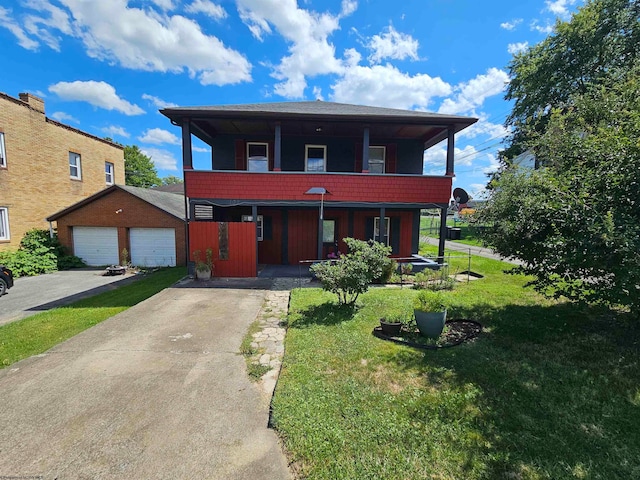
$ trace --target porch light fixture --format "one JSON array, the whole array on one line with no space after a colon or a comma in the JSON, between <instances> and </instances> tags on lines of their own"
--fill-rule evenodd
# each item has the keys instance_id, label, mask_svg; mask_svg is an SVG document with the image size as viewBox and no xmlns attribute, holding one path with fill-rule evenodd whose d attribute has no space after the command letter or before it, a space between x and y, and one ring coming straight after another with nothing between
<instances>
[{"instance_id":1,"label":"porch light fixture","mask_svg":"<svg viewBox=\"0 0 640 480\"><path fill-rule=\"evenodd\" d=\"M318 260L322 259L323 247L323 212L324 194L331 194L323 187L312 187L304 193L307 195L321 195L320 209L319 212L318 235L318 254L317 258Z\"/></svg>"}]
</instances>

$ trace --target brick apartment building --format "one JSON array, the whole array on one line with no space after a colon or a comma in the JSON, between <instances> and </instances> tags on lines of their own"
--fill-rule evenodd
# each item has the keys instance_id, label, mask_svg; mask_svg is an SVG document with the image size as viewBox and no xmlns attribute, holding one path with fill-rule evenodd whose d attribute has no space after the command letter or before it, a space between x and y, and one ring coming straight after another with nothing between
<instances>
[{"instance_id":1,"label":"brick apartment building","mask_svg":"<svg viewBox=\"0 0 640 480\"><path fill-rule=\"evenodd\" d=\"M123 147L46 117L43 99L27 93L21 93L18 99L0 92L0 250L17 248L25 232L33 228L48 228L47 216L90 196L110 185L125 183Z\"/></svg>"}]
</instances>

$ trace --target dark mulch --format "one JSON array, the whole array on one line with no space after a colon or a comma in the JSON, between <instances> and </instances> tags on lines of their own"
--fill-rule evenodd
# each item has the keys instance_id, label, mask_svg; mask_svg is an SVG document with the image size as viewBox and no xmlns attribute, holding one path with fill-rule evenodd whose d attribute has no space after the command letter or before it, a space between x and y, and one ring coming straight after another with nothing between
<instances>
[{"instance_id":1,"label":"dark mulch","mask_svg":"<svg viewBox=\"0 0 640 480\"><path fill-rule=\"evenodd\" d=\"M422 349L436 349L452 347L471 341L478 337L482 331L482 325L478 322L474 320L464 319L454 319L446 322L445 329L438 339L431 339L424 337L418 332L417 328L411 327L404 327L399 336L390 336L383 334L380 327L373 328L373 335L381 339Z\"/></svg>"}]
</instances>

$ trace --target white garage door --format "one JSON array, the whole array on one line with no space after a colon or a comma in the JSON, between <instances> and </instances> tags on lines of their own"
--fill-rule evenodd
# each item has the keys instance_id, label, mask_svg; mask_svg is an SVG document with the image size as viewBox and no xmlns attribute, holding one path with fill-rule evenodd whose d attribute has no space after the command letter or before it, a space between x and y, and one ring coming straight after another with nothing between
<instances>
[{"instance_id":1,"label":"white garage door","mask_svg":"<svg viewBox=\"0 0 640 480\"><path fill-rule=\"evenodd\" d=\"M73 234L74 254L84 260L90 266L115 265L119 264L118 244L118 237L117 228L111 227L73 227Z\"/></svg>"},{"instance_id":2,"label":"white garage door","mask_svg":"<svg viewBox=\"0 0 640 480\"><path fill-rule=\"evenodd\" d=\"M175 229L169 228L131 228L129 236L131 251L131 263L136 266L176 266Z\"/></svg>"}]
</instances>

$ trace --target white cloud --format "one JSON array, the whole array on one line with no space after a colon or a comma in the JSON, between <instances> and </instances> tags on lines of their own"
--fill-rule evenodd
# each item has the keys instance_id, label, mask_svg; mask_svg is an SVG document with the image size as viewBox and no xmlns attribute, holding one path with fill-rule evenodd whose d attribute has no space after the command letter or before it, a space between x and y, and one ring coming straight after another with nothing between
<instances>
[{"instance_id":1,"label":"white cloud","mask_svg":"<svg viewBox=\"0 0 640 480\"><path fill-rule=\"evenodd\" d=\"M525 42L521 42L508 44L507 50L508 52L509 53L513 55L524 52L528 49L528 43L526 40Z\"/></svg>"},{"instance_id":2,"label":"white cloud","mask_svg":"<svg viewBox=\"0 0 640 480\"><path fill-rule=\"evenodd\" d=\"M341 16L348 16L355 12L357 10L358 4L357 0L342 0L341 7Z\"/></svg>"},{"instance_id":3,"label":"white cloud","mask_svg":"<svg viewBox=\"0 0 640 480\"><path fill-rule=\"evenodd\" d=\"M313 95L314 99L319 100L324 100L324 98L322 94L322 90L320 87L316 86L314 86L313 89Z\"/></svg>"},{"instance_id":4,"label":"white cloud","mask_svg":"<svg viewBox=\"0 0 640 480\"><path fill-rule=\"evenodd\" d=\"M478 136L483 135L488 136L487 140L496 140L504 137L511 131L503 126L504 125L490 122L487 115L482 113L478 115L479 119L476 123L458 133L456 138L475 138Z\"/></svg>"},{"instance_id":5,"label":"white cloud","mask_svg":"<svg viewBox=\"0 0 640 480\"><path fill-rule=\"evenodd\" d=\"M60 51L60 44L61 38L53 34L50 30L55 29L67 35L73 34L68 13L62 9L52 4L45 0L28 0L23 4L28 8L49 14L46 16L41 16L30 14L25 17L24 24L26 30L49 46L52 50Z\"/></svg>"},{"instance_id":6,"label":"white cloud","mask_svg":"<svg viewBox=\"0 0 640 480\"><path fill-rule=\"evenodd\" d=\"M351 103L407 109L418 107L426 108L434 97L449 95L452 90L451 86L438 77L434 78L426 74L409 75L400 71L394 66L388 64L368 67L355 65L345 69L343 76L331 86L333 92L330 99L337 102Z\"/></svg>"},{"instance_id":7,"label":"white cloud","mask_svg":"<svg viewBox=\"0 0 640 480\"><path fill-rule=\"evenodd\" d=\"M417 51L419 46L418 41L409 35L397 32L391 25L387 29L380 34L372 36L367 46L374 52L369 56L369 60L373 63L377 63L386 58L401 60L408 58L415 60L419 59Z\"/></svg>"},{"instance_id":8,"label":"white cloud","mask_svg":"<svg viewBox=\"0 0 640 480\"><path fill-rule=\"evenodd\" d=\"M151 148L145 148L140 151L149 157L150 157L156 168L163 170L178 170L177 165L177 160L174 158L172 153L168 151L163 149Z\"/></svg>"},{"instance_id":9,"label":"white cloud","mask_svg":"<svg viewBox=\"0 0 640 480\"><path fill-rule=\"evenodd\" d=\"M106 127L102 128L102 131L111 137L120 136L120 137L129 138L130 134L122 127L120 126L113 125Z\"/></svg>"},{"instance_id":10,"label":"white cloud","mask_svg":"<svg viewBox=\"0 0 640 480\"><path fill-rule=\"evenodd\" d=\"M173 0L152 0L152 2L160 8L165 11L169 11L174 9L175 7L173 3Z\"/></svg>"},{"instance_id":11,"label":"white cloud","mask_svg":"<svg viewBox=\"0 0 640 480\"><path fill-rule=\"evenodd\" d=\"M178 107L178 105L174 103L168 102L158 97L150 95L146 93L142 95L142 99L146 100L150 102L159 109L170 108Z\"/></svg>"},{"instance_id":12,"label":"white cloud","mask_svg":"<svg viewBox=\"0 0 640 480\"><path fill-rule=\"evenodd\" d=\"M441 167L444 172L446 166L447 146L445 141L425 151L423 157L425 169L432 169L435 167ZM456 168L462 166L470 166L478 156L478 152L475 147L468 145L463 148L454 147L454 164Z\"/></svg>"},{"instance_id":13,"label":"white cloud","mask_svg":"<svg viewBox=\"0 0 640 480\"><path fill-rule=\"evenodd\" d=\"M71 115L68 114L64 112L59 111L51 114L50 117L60 122L67 122L80 123L80 121Z\"/></svg>"},{"instance_id":14,"label":"white cloud","mask_svg":"<svg viewBox=\"0 0 640 480\"><path fill-rule=\"evenodd\" d=\"M522 18L518 18L513 20L501 23L500 27L506 30L511 31L517 28L517 27L523 20Z\"/></svg>"},{"instance_id":15,"label":"white cloud","mask_svg":"<svg viewBox=\"0 0 640 480\"><path fill-rule=\"evenodd\" d=\"M142 136L138 137L141 142L149 144L166 144L181 145L181 140L177 136L170 132L166 130L158 128L151 129L147 129Z\"/></svg>"},{"instance_id":16,"label":"white cloud","mask_svg":"<svg viewBox=\"0 0 640 480\"><path fill-rule=\"evenodd\" d=\"M486 184L473 183L469 185L468 192L472 199L479 200L484 200L487 196Z\"/></svg>"},{"instance_id":17,"label":"white cloud","mask_svg":"<svg viewBox=\"0 0 640 480\"><path fill-rule=\"evenodd\" d=\"M437 112L447 114L460 114L471 110L483 104L486 98L501 93L504 89L509 80L508 74L505 72L496 68L490 68L486 74L481 74L472 79L469 82L461 83L454 88L457 93L453 99L447 98L442 104Z\"/></svg>"},{"instance_id":18,"label":"white cloud","mask_svg":"<svg viewBox=\"0 0 640 480\"><path fill-rule=\"evenodd\" d=\"M227 17L227 13L224 8L208 0L194 0L191 4L186 6L185 11L193 14L202 13L216 20L220 20Z\"/></svg>"},{"instance_id":19,"label":"white cloud","mask_svg":"<svg viewBox=\"0 0 640 480\"><path fill-rule=\"evenodd\" d=\"M0 27L3 27L10 31L16 38L18 40L18 44L22 47L29 50L36 50L40 44L36 41L28 37L28 36L24 30L11 16L12 11L4 7L0 6Z\"/></svg>"},{"instance_id":20,"label":"white cloud","mask_svg":"<svg viewBox=\"0 0 640 480\"><path fill-rule=\"evenodd\" d=\"M577 0L545 0L545 9L562 18L569 18L569 7L575 4Z\"/></svg>"},{"instance_id":21,"label":"white cloud","mask_svg":"<svg viewBox=\"0 0 640 480\"><path fill-rule=\"evenodd\" d=\"M198 23L183 16L157 12L151 8L142 9L129 7L127 0L115 0L96 2L80 0L61 0L74 18L69 28L65 23L61 26L52 21L41 21L35 25L42 31L50 30L48 40L51 44L55 38L51 32L55 30L74 35L82 40L90 57L121 65L123 67L137 70L179 73L187 71L192 78L196 76L203 85L218 85L233 84L251 80L251 65L241 53L227 47L217 37L205 34ZM33 9L52 11L51 5L43 0L34 0L30 5ZM172 1L155 1L164 8L171 9Z\"/></svg>"},{"instance_id":22,"label":"white cloud","mask_svg":"<svg viewBox=\"0 0 640 480\"><path fill-rule=\"evenodd\" d=\"M339 15L322 14L298 8L297 0L236 0L241 18L256 38L262 40L263 35L272 33L271 25L290 43L287 56L283 57L273 70L272 76L281 82L275 85L274 92L286 98L302 98L307 85L306 78L322 74L339 73L342 69L341 63L335 56L335 46L327 39L339 26L339 21L343 16L353 12L357 4L353 1L345 1L341 4L343 9Z\"/></svg>"},{"instance_id":23,"label":"white cloud","mask_svg":"<svg viewBox=\"0 0 640 480\"><path fill-rule=\"evenodd\" d=\"M533 20L530 25L530 29L533 31L537 31L537 32L542 34L547 35L553 32L555 29L554 25L548 22L544 25L540 25L538 21L539 20Z\"/></svg>"},{"instance_id":24,"label":"white cloud","mask_svg":"<svg viewBox=\"0 0 640 480\"><path fill-rule=\"evenodd\" d=\"M94 106L108 110L115 110L128 115L137 115L146 113L141 108L134 104L128 102L117 95L114 87L105 82L87 81L76 81L72 82L60 82L49 87L49 91L54 93L64 100L71 101L84 101L89 103Z\"/></svg>"},{"instance_id":25,"label":"white cloud","mask_svg":"<svg viewBox=\"0 0 640 480\"><path fill-rule=\"evenodd\" d=\"M210 148L203 147L199 147L194 145L192 145L192 151L202 153L208 153L210 152Z\"/></svg>"},{"instance_id":26,"label":"white cloud","mask_svg":"<svg viewBox=\"0 0 640 480\"><path fill-rule=\"evenodd\" d=\"M498 160L496 156L492 154L486 154L486 156L489 160L489 165L484 167L481 171L486 175L491 174L495 172L499 169L500 165Z\"/></svg>"}]
</instances>

